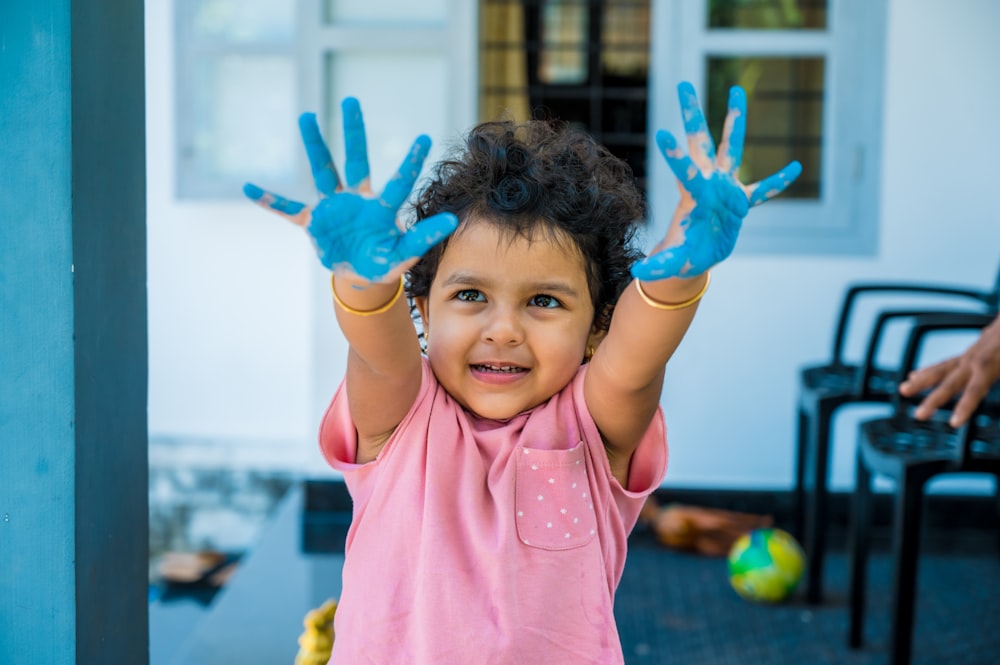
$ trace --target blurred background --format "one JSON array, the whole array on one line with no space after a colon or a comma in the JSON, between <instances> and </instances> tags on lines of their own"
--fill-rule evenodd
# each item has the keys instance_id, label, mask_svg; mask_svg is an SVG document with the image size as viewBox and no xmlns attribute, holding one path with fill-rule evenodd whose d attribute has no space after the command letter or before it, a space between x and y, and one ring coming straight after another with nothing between
<instances>
[{"instance_id":1,"label":"blurred background","mask_svg":"<svg viewBox=\"0 0 1000 665\"><path fill-rule=\"evenodd\" d=\"M339 100L358 96L365 112L374 187L382 187L417 134L428 133L435 142L429 165L477 121L496 117L555 116L584 127L630 163L651 204L647 243L660 238L676 200L676 187L651 138L658 127L682 134L675 89L679 80L693 81L718 138L729 86L740 83L749 95L749 127L743 180L758 179L794 158L803 162L804 176L786 195L750 214L734 257L719 267L696 321L670 366L662 401L670 434L671 461L664 487L783 492L793 481L796 370L828 355L837 308L846 285L857 280L918 280L988 287L1000 261L1000 201L994 191L1000 93L994 83L1000 6L985 0L590 0L161 0L146 6L151 513L153 550L201 547L241 549L283 489L297 478L334 476L317 452L317 424L343 373L346 348L335 326L326 277L302 232L246 202L240 189L245 180L307 202L315 199L295 124L299 112L317 112L337 162L342 163ZM872 413L863 409L838 417L831 480L834 491L853 487L854 421ZM962 480L937 491L984 493L992 490L989 481Z\"/></svg>"},{"instance_id":2,"label":"blurred background","mask_svg":"<svg viewBox=\"0 0 1000 665\"><path fill-rule=\"evenodd\" d=\"M149 602L153 654L167 658L186 634L251 651L268 637L293 652L305 612L339 591L339 544L306 556L309 520L317 516L342 545L351 503L316 448L319 420L343 373L346 349L334 322L328 280L301 231L252 205L240 193L246 181L306 202L316 200L295 125L302 111L315 111L341 164L339 101L358 96L365 111L374 186L383 186L418 133L432 135L432 163L480 119L554 117L583 127L629 163L650 204L646 246L661 238L677 198L676 185L652 142L657 128L683 133L676 97L677 82L692 81L718 137L729 86L740 84L749 94L749 135L741 177L752 181L797 158L804 176L780 198L750 213L734 256L719 267L693 327L669 367L663 397L672 454L661 497L698 496L738 510L746 496L763 512L791 500L799 368L828 359L838 310L847 285L861 281L918 281L988 290L996 279L1000 252L996 171L1000 6L990 0L257 0L108 0L97 5L46 1L0 3L1 164L0 325L0 503L0 653L53 663L105 653L114 639L140 660L147 649L145 603L172 590L154 583L163 572L202 585L206 604L239 558L243 584L226 585L231 633L218 629L223 612L190 611L168 631L167 603ZM867 407L846 409L835 417L831 480L842 510L851 491L858 421L873 415ZM936 481L931 490L956 505L994 506L992 480ZM856 316L847 360L858 359L875 303ZM959 582L940 581L958 595L993 588L974 572ZM659 583L686 573L652 558ZM930 355L954 354L969 338L945 342ZM643 603L622 603L649 627ZM150 561L146 559L147 442ZM258 631L246 622L243 612L257 612ZM650 596L647 580L637 579L638 595ZM884 352L896 356L902 330ZM832 636L843 613L834 602ZM718 644L711 620L705 643ZM997 621L973 608L985 627Z\"/></svg>"}]
</instances>

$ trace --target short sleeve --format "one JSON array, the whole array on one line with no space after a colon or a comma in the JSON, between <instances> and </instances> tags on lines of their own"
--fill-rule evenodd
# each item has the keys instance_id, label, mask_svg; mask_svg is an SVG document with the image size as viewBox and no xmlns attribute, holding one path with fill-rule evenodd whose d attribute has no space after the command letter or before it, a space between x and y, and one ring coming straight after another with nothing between
<instances>
[{"instance_id":1,"label":"short sleeve","mask_svg":"<svg viewBox=\"0 0 1000 665\"><path fill-rule=\"evenodd\" d=\"M362 465L355 464L357 452L357 433L351 418L346 388L346 381L342 381L335 394L321 422L319 442L322 455L333 468L343 472L352 470Z\"/></svg>"},{"instance_id":2,"label":"short sleeve","mask_svg":"<svg viewBox=\"0 0 1000 665\"><path fill-rule=\"evenodd\" d=\"M659 487L666 473L667 457L666 430L662 410L658 407L647 430L633 454L627 480L627 486L621 489L625 494L640 498L646 497Z\"/></svg>"},{"instance_id":3,"label":"short sleeve","mask_svg":"<svg viewBox=\"0 0 1000 665\"><path fill-rule=\"evenodd\" d=\"M583 387L586 368L583 368L574 381L573 390L578 415L585 430L593 431L594 456L601 460L600 466L607 479L610 493L627 532L635 525L645 499L658 488L666 473L668 454L666 431L662 408L658 406L647 429L632 455L626 486L622 486L613 475L595 423L587 410Z\"/></svg>"},{"instance_id":4,"label":"short sleeve","mask_svg":"<svg viewBox=\"0 0 1000 665\"><path fill-rule=\"evenodd\" d=\"M341 382L321 422L319 438L321 452L325 460L335 469L346 473L368 465L356 464L358 439L356 430L351 415L345 380ZM419 407L434 389L436 384L426 357L422 357L421 369L422 373L420 388L411 408L401 421L394 434L390 437L378 458L369 464L375 464L393 444Z\"/></svg>"}]
</instances>

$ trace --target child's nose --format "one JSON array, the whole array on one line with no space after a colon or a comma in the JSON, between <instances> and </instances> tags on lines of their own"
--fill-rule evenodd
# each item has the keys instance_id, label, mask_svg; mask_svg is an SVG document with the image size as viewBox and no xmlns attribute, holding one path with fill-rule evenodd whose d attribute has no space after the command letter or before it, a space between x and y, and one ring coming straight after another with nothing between
<instances>
[{"instance_id":1,"label":"child's nose","mask_svg":"<svg viewBox=\"0 0 1000 665\"><path fill-rule=\"evenodd\" d=\"M483 339L487 342L500 345L514 345L522 343L524 339L524 331L517 313L507 308L496 308L491 314L483 330Z\"/></svg>"}]
</instances>

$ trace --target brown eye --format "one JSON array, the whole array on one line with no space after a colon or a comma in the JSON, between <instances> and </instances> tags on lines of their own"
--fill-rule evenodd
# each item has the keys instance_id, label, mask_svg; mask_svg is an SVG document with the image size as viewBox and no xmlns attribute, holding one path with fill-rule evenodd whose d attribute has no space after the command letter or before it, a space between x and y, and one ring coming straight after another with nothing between
<instances>
[{"instance_id":1,"label":"brown eye","mask_svg":"<svg viewBox=\"0 0 1000 665\"><path fill-rule=\"evenodd\" d=\"M556 308L561 307L560 301L550 295L540 294L533 297L529 302L533 306L544 308Z\"/></svg>"}]
</instances>

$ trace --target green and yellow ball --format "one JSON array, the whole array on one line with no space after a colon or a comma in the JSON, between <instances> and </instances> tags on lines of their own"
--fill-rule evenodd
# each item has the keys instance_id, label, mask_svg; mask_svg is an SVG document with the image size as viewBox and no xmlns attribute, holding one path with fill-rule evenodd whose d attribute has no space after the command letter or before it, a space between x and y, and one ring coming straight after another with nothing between
<instances>
[{"instance_id":1,"label":"green and yellow ball","mask_svg":"<svg viewBox=\"0 0 1000 665\"><path fill-rule=\"evenodd\" d=\"M747 600L763 603L775 603L786 599L799 585L805 566L805 558L801 546L790 534L778 528L762 528L743 535L733 545L728 556L728 568L730 583L737 593Z\"/></svg>"}]
</instances>

